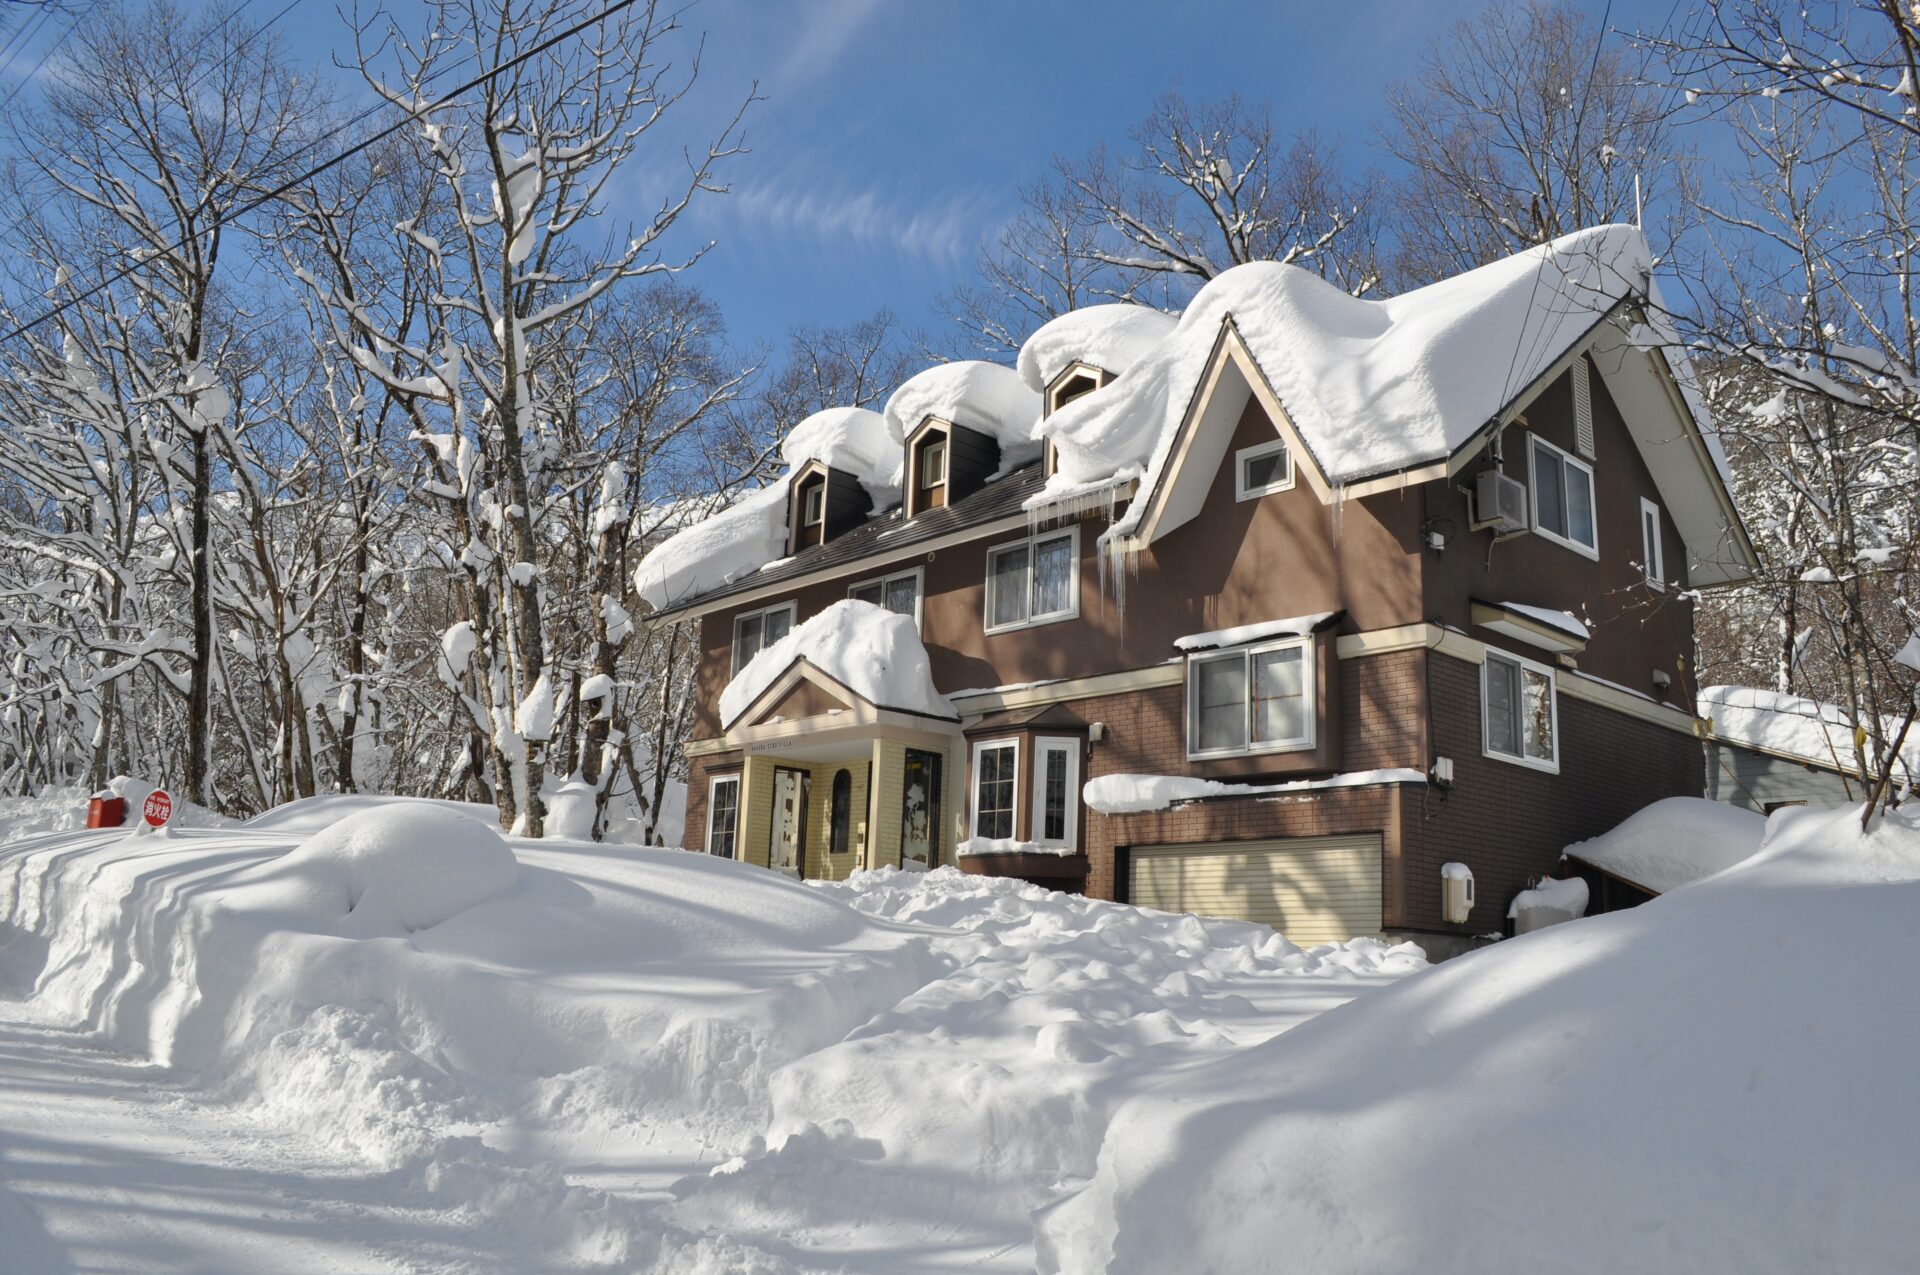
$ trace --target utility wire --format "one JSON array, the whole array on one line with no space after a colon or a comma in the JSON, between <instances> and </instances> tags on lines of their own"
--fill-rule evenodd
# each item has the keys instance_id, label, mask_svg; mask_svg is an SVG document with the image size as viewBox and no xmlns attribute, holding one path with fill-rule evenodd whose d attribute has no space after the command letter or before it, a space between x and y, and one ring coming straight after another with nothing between
<instances>
[{"instance_id":1,"label":"utility wire","mask_svg":"<svg viewBox=\"0 0 1920 1275\"><path fill-rule=\"evenodd\" d=\"M0 99L0 114L4 114L21 90L36 77L51 57L72 34L92 6L76 9L74 17L60 34L44 49L32 68L16 80L4 99Z\"/></svg>"},{"instance_id":2,"label":"utility wire","mask_svg":"<svg viewBox=\"0 0 1920 1275\"><path fill-rule=\"evenodd\" d=\"M638 0L615 0L608 7L486 71L423 107L409 111L399 120L297 176L286 181L212 221L208 228L227 225L342 163L354 155L406 127L417 118L444 109L461 96L635 4ZM106 279L0 335L0 343L13 340L136 272L143 263L134 261ZM189 241L185 237L171 244L167 251L178 250Z\"/></svg>"},{"instance_id":3,"label":"utility wire","mask_svg":"<svg viewBox=\"0 0 1920 1275\"><path fill-rule=\"evenodd\" d=\"M1523 346L1527 346L1527 327L1531 320L1548 259L1553 255L1552 242L1548 241L1540 245L1541 254L1529 295L1529 301L1518 332L1508 368L1503 380L1497 411L1503 410L1513 390L1512 379L1517 368ZM1610 17L1612 0L1607 0L1581 100L1580 110L1584 113L1584 103L1591 92L1599 58L1605 43ZM1539 345L1544 338L1545 330L1544 324L1541 331L1535 334L1534 346Z\"/></svg>"}]
</instances>

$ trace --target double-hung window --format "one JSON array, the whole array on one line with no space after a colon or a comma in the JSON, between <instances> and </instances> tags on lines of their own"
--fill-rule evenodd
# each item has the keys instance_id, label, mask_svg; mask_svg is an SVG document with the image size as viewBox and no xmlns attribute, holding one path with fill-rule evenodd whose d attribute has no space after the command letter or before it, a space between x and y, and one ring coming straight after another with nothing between
<instances>
[{"instance_id":1,"label":"double-hung window","mask_svg":"<svg viewBox=\"0 0 1920 1275\"><path fill-rule=\"evenodd\" d=\"M764 610L740 614L735 618L734 625L732 674L737 676L755 656L787 635L794 624L794 603L788 602Z\"/></svg>"},{"instance_id":2,"label":"double-hung window","mask_svg":"<svg viewBox=\"0 0 1920 1275\"><path fill-rule=\"evenodd\" d=\"M1078 614L1078 527L1059 532L1042 534L988 551L985 629L990 633L1070 618Z\"/></svg>"},{"instance_id":3,"label":"double-hung window","mask_svg":"<svg viewBox=\"0 0 1920 1275\"><path fill-rule=\"evenodd\" d=\"M1483 715L1486 751L1489 756L1553 772L1558 772L1556 679L1553 670L1535 662L1489 649L1483 664Z\"/></svg>"},{"instance_id":4,"label":"double-hung window","mask_svg":"<svg viewBox=\"0 0 1920 1275\"><path fill-rule=\"evenodd\" d=\"M1315 733L1316 685L1312 639L1296 638L1259 646L1190 656L1187 675L1188 755L1193 758L1312 748Z\"/></svg>"},{"instance_id":5,"label":"double-hung window","mask_svg":"<svg viewBox=\"0 0 1920 1275\"><path fill-rule=\"evenodd\" d=\"M1009 841L1015 836L1015 818L1018 784L1018 742L1011 739L978 742L973 751L973 802L971 834L974 839L993 841Z\"/></svg>"},{"instance_id":6,"label":"double-hung window","mask_svg":"<svg viewBox=\"0 0 1920 1275\"><path fill-rule=\"evenodd\" d=\"M1594 510L1594 479L1592 466L1537 437L1530 439L1532 509L1534 530L1544 537L1590 557L1598 557Z\"/></svg>"},{"instance_id":7,"label":"double-hung window","mask_svg":"<svg viewBox=\"0 0 1920 1275\"><path fill-rule=\"evenodd\" d=\"M736 774L713 777L710 783L706 847L708 853L718 857L735 858L738 838L740 777Z\"/></svg>"},{"instance_id":8,"label":"double-hung window","mask_svg":"<svg viewBox=\"0 0 1920 1275\"><path fill-rule=\"evenodd\" d=\"M908 571L855 584L849 590L849 598L866 602L919 621L922 589L922 569L916 568Z\"/></svg>"}]
</instances>

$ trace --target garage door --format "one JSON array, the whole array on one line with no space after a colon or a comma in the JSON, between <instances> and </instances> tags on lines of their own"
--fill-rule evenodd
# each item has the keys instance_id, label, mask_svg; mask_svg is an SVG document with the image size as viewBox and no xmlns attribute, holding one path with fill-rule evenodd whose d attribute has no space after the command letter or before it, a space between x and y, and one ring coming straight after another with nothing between
<instances>
[{"instance_id":1,"label":"garage door","mask_svg":"<svg viewBox=\"0 0 1920 1275\"><path fill-rule=\"evenodd\" d=\"M1136 905L1176 912L1257 921L1272 925L1301 946L1378 933L1381 928L1381 838L1376 834L1354 836L1282 839L1272 841L1136 847L1131 852L1130 899Z\"/></svg>"}]
</instances>

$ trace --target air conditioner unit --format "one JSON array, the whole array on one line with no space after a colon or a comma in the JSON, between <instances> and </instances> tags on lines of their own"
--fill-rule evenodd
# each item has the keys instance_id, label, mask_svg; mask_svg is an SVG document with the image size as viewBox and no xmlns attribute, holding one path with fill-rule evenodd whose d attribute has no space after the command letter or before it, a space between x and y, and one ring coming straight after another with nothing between
<instances>
[{"instance_id":1,"label":"air conditioner unit","mask_svg":"<svg viewBox=\"0 0 1920 1275\"><path fill-rule=\"evenodd\" d=\"M1527 491L1523 483L1497 470L1488 470L1477 474L1475 490L1475 528L1491 528L1500 534L1527 529L1528 524Z\"/></svg>"}]
</instances>

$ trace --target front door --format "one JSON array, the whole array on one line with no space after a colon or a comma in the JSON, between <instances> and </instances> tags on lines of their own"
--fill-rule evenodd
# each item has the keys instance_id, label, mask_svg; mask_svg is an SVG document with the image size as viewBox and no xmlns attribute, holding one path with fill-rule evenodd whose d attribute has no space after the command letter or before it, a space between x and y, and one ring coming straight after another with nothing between
<instances>
[{"instance_id":1,"label":"front door","mask_svg":"<svg viewBox=\"0 0 1920 1275\"><path fill-rule=\"evenodd\" d=\"M902 797L901 866L903 870L924 871L939 864L940 848L942 758L940 754L910 749L906 753Z\"/></svg>"},{"instance_id":2,"label":"front door","mask_svg":"<svg viewBox=\"0 0 1920 1275\"><path fill-rule=\"evenodd\" d=\"M806 771L780 767L774 770L774 805L770 854L770 868L798 879L802 875L807 791L810 776Z\"/></svg>"}]
</instances>

